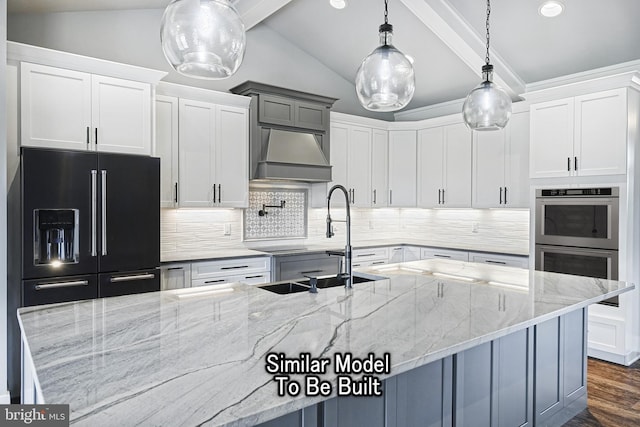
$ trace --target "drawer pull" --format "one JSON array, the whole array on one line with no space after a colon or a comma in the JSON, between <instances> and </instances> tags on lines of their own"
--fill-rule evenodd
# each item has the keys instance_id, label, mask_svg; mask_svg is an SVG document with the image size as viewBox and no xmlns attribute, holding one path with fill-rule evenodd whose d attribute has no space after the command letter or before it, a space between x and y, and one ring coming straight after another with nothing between
<instances>
[{"instance_id":1,"label":"drawer pull","mask_svg":"<svg viewBox=\"0 0 640 427\"><path fill-rule=\"evenodd\" d=\"M384 264L387 262L383 261L376 261L371 263L373 264L371 265L375 265Z\"/></svg>"},{"instance_id":2,"label":"drawer pull","mask_svg":"<svg viewBox=\"0 0 640 427\"><path fill-rule=\"evenodd\" d=\"M203 282L206 284L218 283L227 281L224 279L217 279L219 280L213 280Z\"/></svg>"},{"instance_id":3,"label":"drawer pull","mask_svg":"<svg viewBox=\"0 0 640 427\"><path fill-rule=\"evenodd\" d=\"M265 276L263 275L255 275L251 276L245 276L245 279L262 278Z\"/></svg>"},{"instance_id":4,"label":"drawer pull","mask_svg":"<svg viewBox=\"0 0 640 427\"><path fill-rule=\"evenodd\" d=\"M60 282L52 283L40 283L35 286L35 290L42 290L58 288L71 287L81 286L85 286L89 285L89 281L85 280L81 280L77 281Z\"/></svg>"},{"instance_id":5,"label":"drawer pull","mask_svg":"<svg viewBox=\"0 0 640 427\"><path fill-rule=\"evenodd\" d=\"M313 270L309 271L302 271L299 273L303 275L303 276L307 274L316 273L320 273L324 271L322 270Z\"/></svg>"},{"instance_id":6,"label":"drawer pull","mask_svg":"<svg viewBox=\"0 0 640 427\"><path fill-rule=\"evenodd\" d=\"M363 257L370 256L374 256L377 254L373 253L369 253L365 254L357 254L356 257Z\"/></svg>"},{"instance_id":7,"label":"drawer pull","mask_svg":"<svg viewBox=\"0 0 640 427\"><path fill-rule=\"evenodd\" d=\"M171 267L166 269L169 271L176 270L182 270L185 268L183 267Z\"/></svg>"},{"instance_id":8,"label":"drawer pull","mask_svg":"<svg viewBox=\"0 0 640 427\"><path fill-rule=\"evenodd\" d=\"M434 257L443 258L451 258L451 256L450 255L434 254L433 255Z\"/></svg>"},{"instance_id":9,"label":"drawer pull","mask_svg":"<svg viewBox=\"0 0 640 427\"><path fill-rule=\"evenodd\" d=\"M502 261L486 260L485 259L485 263L496 264L502 265L506 265L506 262Z\"/></svg>"},{"instance_id":10,"label":"drawer pull","mask_svg":"<svg viewBox=\"0 0 640 427\"><path fill-rule=\"evenodd\" d=\"M113 277L110 280L111 284L112 283L124 282L129 281L146 280L155 278L155 275L150 273L146 273L148 274L143 274L127 276Z\"/></svg>"},{"instance_id":11,"label":"drawer pull","mask_svg":"<svg viewBox=\"0 0 640 427\"><path fill-rule=\"evenodd\" d=\"M222 267L221 270L227 270L238 269L247 268L250 266L246 265L242 265L240 266Z\"/></svg>"}]
</instances>

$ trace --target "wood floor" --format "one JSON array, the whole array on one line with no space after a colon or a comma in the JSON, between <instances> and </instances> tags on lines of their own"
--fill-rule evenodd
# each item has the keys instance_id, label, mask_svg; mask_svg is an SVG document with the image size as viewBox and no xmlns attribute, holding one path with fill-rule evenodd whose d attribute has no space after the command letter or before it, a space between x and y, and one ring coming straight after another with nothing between
<instances>
[{"instance_id":1,"label":"wood floor","mask_svg":"<svg viewBox=\"0 0 640 427\"><path fill-rule=\"evenodd\" d=\"M588 386L588 408L564 425L564 427L640 427L640 360L629 367L626 367L590 358L588 362L587 374Z\"/></svg>"}]
</instances>

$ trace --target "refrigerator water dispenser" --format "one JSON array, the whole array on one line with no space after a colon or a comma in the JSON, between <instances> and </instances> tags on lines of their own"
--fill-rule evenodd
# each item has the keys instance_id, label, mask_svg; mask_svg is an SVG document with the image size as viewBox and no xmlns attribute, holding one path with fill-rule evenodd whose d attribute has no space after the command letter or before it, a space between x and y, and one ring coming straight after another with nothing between
<instances>
[{"instance_id":1,"label":"refrigerator water dispenser","mask_svg":"<svg viewBox=\"0 0 640 427\"><path fill-rule=\"evenodd\" d=\"M49 264L65 264L78 262L78 233L79 217L77 209L34 209L34 265Z\"/></svg>"}]
</instances>

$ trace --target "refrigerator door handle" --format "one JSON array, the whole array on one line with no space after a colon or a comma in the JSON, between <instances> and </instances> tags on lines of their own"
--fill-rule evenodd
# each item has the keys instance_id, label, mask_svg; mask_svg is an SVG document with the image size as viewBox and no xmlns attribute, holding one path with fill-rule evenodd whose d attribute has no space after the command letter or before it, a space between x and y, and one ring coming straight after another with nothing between
<instances>
[{"instance_id":1,"label":"refrigerator door handle","mask_svg":"<svg viewBox=\"0 0 640 427\"><path fill-rule=\"evenodd\" d=\"M97 170L91 170L91 204L91 256L93 257L97 256L97 195Z\"/></svg>"},{"instance_id":2,"label":"refrigerator door handle","mask_svg":"<svg viewBox=\"0 0 640 427\"><path fill-rule=\"evenodd\" d=\"M106 193L107 189L107 170L101 170L102 200L102 214L101 219L102 231L101 238L102 247L102 251L101 255L106 257L107 253L107 217L106 213L107 209L107 197Z\"/></svg>"},{"instance_id":3,"label":"refrigerator door handle","mask_svg":"<svg viewBox=\"0 0 640 427\"><path fill-rule=\"evenodd\" d=\"M148 274L143 274L124 276L114 277L110 278L110 282L113 283L124 282L129 281L144 280L151 279L155 278L155 275L150 273L146 273Z\"/></svg>"},{"instance_id":4,"label":"refrigerator door handle","mask_svg":"<svg viewBox=\"0 0 640 427\"><path fill-rule=\"evenodd\" d=\"M80 280L76 281L61 282L49 283L42 283L38 284L34 287L36 291L38 290L42 290L56 288L70 287L81 286L85 286L89 285L89 281L85 280Z\"/></svg>"}]
</instances>

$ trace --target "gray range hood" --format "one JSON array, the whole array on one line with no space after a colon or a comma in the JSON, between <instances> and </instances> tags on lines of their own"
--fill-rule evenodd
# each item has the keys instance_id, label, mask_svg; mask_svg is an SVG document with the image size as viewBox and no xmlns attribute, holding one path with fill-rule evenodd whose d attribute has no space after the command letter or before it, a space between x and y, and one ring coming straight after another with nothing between
<instances>
[{"instance_id":1,"label":"gray range hood","mask_svg":"<svg viewBox=\"0 0 640 427\"><path fill-rule=\"evenodd\" d=\"M263 141L266 137L266 143L262 145L262 155L256 167L254 179L281 179L311 182L326 182L331 181L331 167L328 162L315 135L310 133L263 128L262 132Z\"/></svg>"}]
</instances>

